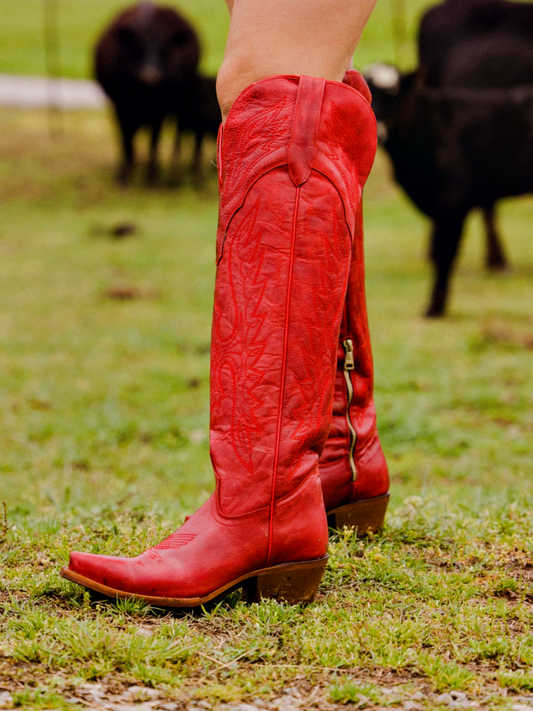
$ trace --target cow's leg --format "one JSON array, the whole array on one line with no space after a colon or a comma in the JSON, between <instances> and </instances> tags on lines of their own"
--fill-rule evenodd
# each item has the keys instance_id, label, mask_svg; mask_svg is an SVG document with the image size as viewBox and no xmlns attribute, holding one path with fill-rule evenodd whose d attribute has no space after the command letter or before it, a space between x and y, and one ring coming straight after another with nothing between
<instances>
[{"instance_id":1,"label":"cow's leg","mask_svg":"<svg viewBox=\"0 0 533 711\"><path fill-rule=\"evenodd\" d=\"M202 149L204 137L203 131L196 130L195 135L195 143L193 161L193 179L197 187L200 186L203 181L202 156Z\"/></svg>"},{"instance_id":2,"label":"cow's leg","mask_svg":"<svg viewBox=\"0 0 533 711\"><path fill-rule=\"evenodd\" d=\"M163 116L162 116L154 121L151 126L149 157L146 176L146 183L149 185L153 185L157 182L159 170L158 169L158 147L163 121Z\"/></svg>"},{"instance_id":3,"label":"cow's leg","mask_svg":"<svg viewBox=\"0 0 533 711\"><path fill-rule=\"evenodd\" d=\"M176 123L176 129L173 149L170 170L170 184L174 186L180 185L183 179L181 167L182 145L182 139L178 120Z\"/></svg>"},{"instance_id":4,"label":"cow's leg","mask_svg":"<svg viewBox=\"0 0 533 711\"><path fill-rule=\"evenodd\" d=\"M502 271L508 268L508 262L500 235L497 228L496 219L496 215L495 204L482 207L482 211L486 232L487 241L486 262L487 269L491 271Z\"/></svg>"},{"instance_id":5,"label":"cow's leg","mask_svg":"<svg viewBox=\"0 0 533 711\"><path fill-rule=\"evenodd\" d=\"M138 127L137 123L131 120L131 112L126 110L122 111L117 110L117 118L120 130L122 150L122 158L117 173L117 181L124 186L130 182L135 162L134 137Z\"/></svg>"},{"instance_id":6,"label":"cow's leg","mask_svg":"<svg viewBox=\"0 0 533 711\"><path fill-rule=\"evenodd\" d=\"M425 315L429 317L442 317L445 313L448 295L450 273L456 257L464 223L465 215L454 216L435 221L431 238L431 258L435 271L435 281L430 303Z\"/></svg>"}]
</instances>

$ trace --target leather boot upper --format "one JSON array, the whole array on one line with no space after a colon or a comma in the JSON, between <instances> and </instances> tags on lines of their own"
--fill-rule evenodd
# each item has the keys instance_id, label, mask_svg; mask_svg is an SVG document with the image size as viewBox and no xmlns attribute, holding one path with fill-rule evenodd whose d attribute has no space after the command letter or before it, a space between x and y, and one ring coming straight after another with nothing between
<instances>
[{"instance_id":1,"label":"leather boot upper","mask_svg":"<svg viewBox=\"0 0 533 711\"><path fill-rule=\"evenodd\" d=\"M357 209L349 279L337 353L337 368L331 426L326 445L320 459L320 473L326 510L330 510L360 499L376 497L388 493L389 479L387 464L380 443L376 425L376 414L373 396L373 381L374 371L366 305L364 275L364 246L362 208L361 198ZM344 81L360 92L370 104L371 94L362 76L355 69L347 72ZM346 348L342 346L349 338L353 347L353 368L348 374L353 390L350 403L346 380ZM351 443L354 429L356 438L355 446ZM353 446L353 457L350 463L350 450ZM351 433L350 422L353 428Z\"/></svg>"},{"instance_id":2,"label":"leather boot upper","mask_svg":"<svg viewBox=\"0 0 533 711\"><path fill-rule=\"evenodd\" d=\"M361 192L373 160L376 145L374 117L366 99L346 85L308 77L271 77L249 87L236 101L220 135L219 168L221 179L220 223L217 238L218 267L212 341L211 386L211 456L218 479L219 510L231 517L270 506L271 497L282 498L315 470L329 430L338 339ZM246 497L236 496L245 481L249 485Z\"/></svg>"},{"instance_id":3,"label":"leather boot upper","mask_svg":"<svg viewBox=\"0 0 533 711\"><path fill-rule=\"evenodd\" d=\"M70 569L117 591L157 597L196 598L263 567L322 558L327 551L327 525L317 463L330 427L338 345L361 191L375 152L375 121L367 101L349 86L310 77L269 77L245 90L233 105L219 140L219 169L221 193L211 357L211 403L210 448L217 484L216 492L203 507L162 543L132 559L72 553Z\"/></svg>"}]
</instances>

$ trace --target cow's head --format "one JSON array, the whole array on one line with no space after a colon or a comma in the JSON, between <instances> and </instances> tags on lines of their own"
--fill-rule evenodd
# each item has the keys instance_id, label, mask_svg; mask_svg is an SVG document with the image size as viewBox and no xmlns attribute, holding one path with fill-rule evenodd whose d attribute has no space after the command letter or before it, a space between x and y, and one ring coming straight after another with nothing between
<instances>
[{"instance_id":1,"label":"cow's head","mask_svg":"<svg viewBox=\"0 0 533 711\"><path fill-rule=\"evenodd\" d=\"M170 7L156 5L149 0L144 0L122 12L115 24L115 34L120 47L122 64L128 67L129 74L135 76L138 81L147 86L155 86L167 83L178 83L195 74L199 57L199 46L196 34L189 22Z\"/></svg>"},{"instance_id":2,"label":"cow's head","mask_svg":"<svg viewBox=\"0 0 533 711\"><path fill-rule=\"evenodd\" d=\"M395 122L396 113L401 100L412 86L413 74L403 74L394 66L382 63L375 63L363 69L363 75L370 89L372 96L372 107L376 116L379 142L386 143L390 129Z\"/></svg>"}]
</instances>

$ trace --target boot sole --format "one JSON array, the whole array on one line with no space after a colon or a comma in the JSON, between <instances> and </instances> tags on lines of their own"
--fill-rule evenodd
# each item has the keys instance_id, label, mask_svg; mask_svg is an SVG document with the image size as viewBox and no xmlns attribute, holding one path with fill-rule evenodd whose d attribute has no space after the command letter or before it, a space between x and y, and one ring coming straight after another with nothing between
<instances>
[{"instance_id":1,"label":"boot sole","mask_svg":"<svg viewBox=\"0 0 533 711\"><path fill-rule=\"evenodd\" d=\"M341 530L345 527L356 530L358 536L362 536L376 532L383 528L386 513L390 497L390 493L376 498L357 501L334 509L327 512L328 527L332 529Z\"/></svg>"},{"instance_id":2,"label":"boot sole","mask_svg":"<svg viewBox=\"0 0 533 711\"><path fill-rule=\"evenodd\" d=\"M314 600L328 560L328 555L320 559L298 563L282 564L254 571L240 577L202 597L188 598L179 598L142 595L121 591L94 581L64 567L60 572L61 576L84 587L112 598L132 598L142 600L154 606L177 608L192 608L199 607L220 598L241 587L244 601L251 602L258 602L263 599L272 599L290 604L309 603Z\"/></svg>"}]
</instances>

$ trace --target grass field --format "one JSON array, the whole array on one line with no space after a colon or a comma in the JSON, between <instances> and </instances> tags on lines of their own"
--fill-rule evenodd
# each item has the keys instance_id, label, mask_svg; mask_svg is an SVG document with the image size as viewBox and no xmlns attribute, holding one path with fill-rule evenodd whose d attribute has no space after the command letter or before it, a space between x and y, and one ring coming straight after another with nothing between
<instances>
[{"instance_id":1,"label":"grass field","mask_svg":"<svg viewBox=\"0 0 533 711\"><path fill-rule=\"evenodd\" d=\"M180 617L134 604L97 602L57 575L71 548L129 555L157 541L208 496L213 485L208 453L208 355L214 270L213 259L217 205L214 176L203 193L115 189L111 177L115 154L111 127L100 113L66 115L64 137L51 141L43 113L1 110L0 273L0 499L8 503L0 532L0 703L28 708L129 708L136 699L142 709L229 708L252 701L256 708L332 708L352 701L359 708L510 708L533 695L533 532L531 463L533 451L533 244L530 237L531 198L505 203L501 220L514 267L511 273L495 277L482 271L482 236L477 218L472 220L455 281L450 317L435 323L420 318L431 278L425 258L427 225L401 197L389 179L387 162L380 154L368 186L366 203L368 291L375 355L380 428L392 475L393 506L384 534L362 544L347 535L332 538L330 564L316 603L303 610L270 603L247 607L235 597L205 615ZM118 224L135 225L136 233L121 239L111 236Z\"/></svg>"},{"instance_id":2,"label":"grass field","mask_svg":"<svg viewBox=\"0 0 533 711\"><path fill-rule=\"evenodd\" d=\"M208 379L217 199L214 175L203 192L115 188L111 178L116 156L112 127L103 113L65 114L63 136L50 139L44 113L0 109L0 500L7 504L0 516L0 707L178 711L208 709L232 711L361 708L414 711L461 708L525 710L533 707L533 283L532 198L509 201L502 206L501 223L514 269L498 277L483 272L483 237L479 217L472 217L455 278L449 318L438 322L421 319L431 280L426 258L428 225L394 188L384 156L379 155L366 192L367 287L376 369L376 398L381 436L391 469L393 498L386 531L363 543L346 534L332 537L328 570L315 603L305 609L269 603L247 607L234 596L200 616L178 616L130 603L113 604L93 599L57 575L72 549L131 555L160 540L207 497L214 486L208 452ZM39 1L0 2L0 72L43 73ZM89 44L119 3L61 1L63 68L68 76L87 76ZM227 14L221 0L191 0L180 4L204 26L205 68L215 72L222 56ZM393 57L388 0L382 0L363 40L356 64ZM425 2L407 2L410 26ZM412 43L401 61L412 62ZM134 234L116 237L125 224Z\"/></svg>"}]
</instances>

